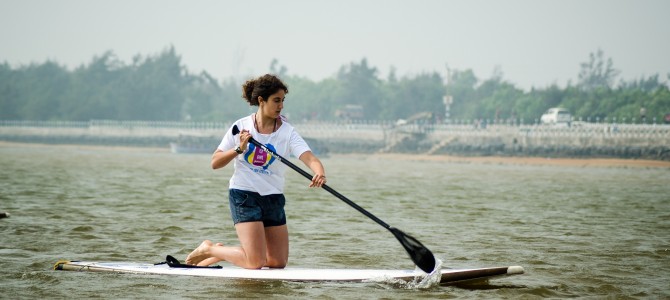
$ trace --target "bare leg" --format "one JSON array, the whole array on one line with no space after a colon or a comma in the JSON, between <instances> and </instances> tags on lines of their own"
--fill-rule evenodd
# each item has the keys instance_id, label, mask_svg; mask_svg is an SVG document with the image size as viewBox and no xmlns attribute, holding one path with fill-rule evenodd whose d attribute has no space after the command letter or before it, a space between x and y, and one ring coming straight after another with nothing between
<instances>
[{"instance_id":1,"label":"bare leg","mask_svg":"<svg viewBox=\"0 0 670 300\"><path fill-rule=\"evenodd\" d=\"M215 245L209 241L205 241L187 257L186 263L200 265L209 265L224 260L244 268L253 269L258 269L266 266L274 268L282 268L287 264L288 256L288 231L286 225L270 227L264 228L262 222L246 222L236 224L235 226L241 246L236 247L224 246L219 244Z\"/></svg>"},{"instance_id":2,"label":"bare leg","mask_svg":"<svg viewBox=\"0 0 670 300\"><path fill-rule=\"evenodd\" d=\"M266 262L266 246L264 226L262 222L246 222L236 224L235 226L241 245L236 247L214 245L209 241L205 241L187 257L186 263L198 265L205 260L210 259L206 262L211 262L214 258L227 261L243 268L254 269L262 268Z\"/></svg>"},{"instance_id":3,"label":"bare leg","mask_svg":"<svg viewBox=\"0 0 670 300\"><path fill-rule=\"evenodd\" d=\"M280 226L265 227L265 235L267 247L266 248L266 266L272 268L284 268L287 264L288 260L289 248L288 232L287 225L282 225Z\"/></svg>"}]
</instances>

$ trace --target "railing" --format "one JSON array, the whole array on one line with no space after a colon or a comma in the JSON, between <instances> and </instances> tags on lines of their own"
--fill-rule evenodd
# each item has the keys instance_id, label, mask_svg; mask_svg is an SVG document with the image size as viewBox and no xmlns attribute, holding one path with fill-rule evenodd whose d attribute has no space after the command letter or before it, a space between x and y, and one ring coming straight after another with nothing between
<instances>
[{"instance_id":1,"label":"railing","mask_svg":"<svg viewBox=\"0 0 670 300\"><path fill-rule=\"evenodd\" d=\"M352 131L371 134L376 133L380 134L396 130L408 132L420 132L424 133L478 135L487 136L499 134L544 135L556 136L560 135L581 136L607 135L628 136L670 136L670 124L634 124L574 122L569 126L562 126L531 124L524 124L519 121L484 123L472 123L468 120L456 121L449 124L426 124L416 123L401 125L388 121L362 120L354 120L352 121L321 121L291 122L303 133L339 134ZM188 130L192 131L227 130L231 125L227 122L156 121L127 121L105 120L77 121L30 121L0 120L0 127L69 128L166 129Z\"/></svg>"},{"instance_id":2,"label":"railing","mask_svg":"<svg viewBox=\"0 0 670 300\"><path fill-rule=\"evenodd\" d=\"M63 128L86 128L90 126L90 122L84 121L41 121L19 120L0 120L0 127L40 127Z\"/></svg>"},{"instance_id":3,"label":"railing","mask_svg":"<svg viewBox=\"0 0 670 300\"><path fill-rule=\"evenodd\" d=\"M401 124L386 121L307 121L292 123L303 137L314 139L326 144L333 153L392 151L406 151L428 153L459 153L468 154L477 153L488 155L504 153L514 156L522 152L529 155L617 156L635 158L646 158L670 160L670 125L650 124L629 124L573 122L571 126L556 126L532 124L518 122L483 124L466 122L447 124L433 124L423 123ZM181 122L92 120L87 122L65 121L14 121L0 120L0 139L10 141L50 143L71 143L117 145L133 145L163 147L183 135L187 136L220 137L230 128L230 123L220 122Z\"/></svg>"},{"instance_id":4,"label":"railing","mask_svg":"<svg viewBox=\"0 0 670 300\"><path fill-rule=\"evenodd\" d=\"M128 121L106 120L76 121L55 121L5 120L0 120L0 127L40 127L63 128L77 128L100 127L123 128L165 128L188 129L227 129L231 123L215 122L197 122L175 121Z\"/></svg>"}]
</instances>

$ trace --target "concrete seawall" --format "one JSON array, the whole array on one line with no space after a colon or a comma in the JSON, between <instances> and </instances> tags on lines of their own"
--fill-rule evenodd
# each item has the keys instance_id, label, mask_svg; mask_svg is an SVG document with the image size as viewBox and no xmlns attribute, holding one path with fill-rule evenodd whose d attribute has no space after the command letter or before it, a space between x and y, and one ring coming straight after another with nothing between
<instances>
[{"instance_id":1,"label":"concrete seawall","mask_svg":"<svg viewBox=\"0 0 670 300\"><path fill-rule=\"evenodd\" d=\"M490 125L482 128L469 125L424 125L414 124L399 126L381 122L357 122L353 123L331 122L292 123L304 137L316 140L334 153L369 153L382 152L461 155L468 156L489 156L599 157L642 158L648 159L670 160L670 125L610 124L579 123L569 127L534 125ZM0 121L0 140L24 142L86 144L167 147L181 135L211 137L213 143L217 143L229 127L228 123L117 121L63 122Z\"/></svg>"}]
</instances>

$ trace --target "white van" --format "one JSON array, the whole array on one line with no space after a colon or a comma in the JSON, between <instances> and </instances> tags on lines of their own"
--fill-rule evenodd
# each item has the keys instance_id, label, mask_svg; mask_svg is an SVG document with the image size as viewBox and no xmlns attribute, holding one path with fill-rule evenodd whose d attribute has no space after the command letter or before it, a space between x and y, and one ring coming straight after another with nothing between
<instances>
[{"instance_id":1,"label":"white van","mask_svg":"<svg viewBox=\"0 0 670 300\"><path fill-rule=\"evenodd\" d=\"M541 117L541 124L564 124L569 126L571 121L572 121L572 117L570 113L567 109L559 108L551 108L545 112Z\"/></svg>"}]
</instances>

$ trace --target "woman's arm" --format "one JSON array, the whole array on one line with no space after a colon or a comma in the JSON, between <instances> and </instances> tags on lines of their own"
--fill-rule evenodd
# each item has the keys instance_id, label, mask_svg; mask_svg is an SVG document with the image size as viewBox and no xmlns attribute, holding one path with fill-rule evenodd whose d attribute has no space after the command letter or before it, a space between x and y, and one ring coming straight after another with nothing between
<instances>
[{"instance_id":1,"label":"woman's arm","mask_svg":"<svg viewBox=\"0 0 670 300\"><path fill-rule=\"evenodd\" d=\"M310 151L307 151L300 155L299 159L309 168L313 171L314 175L310 184L309 187L322 187L326 182L325 170L320 160Z\"/></svg>"},{"instance_id":2,"label":"woman's arm","mask_svg":"<svg viewBox=\"0 0 670 300\"><path fill-rule=\"evenodd\" d=\"M224 167L229 163L238 155L233 148L225 151L218 149L213 153L212 157L211 164L212 169L218 169Z\"/></svg>"},{"instance_id":3,"label":"woman's arm","mask_svg":"<svg viewBox=\"0 0 670 300\"><path fill-rule=\"evenodd\" d=\"M218 149L214 152L212 156L211 165L213 169L218 169L224 167L234 159L238 154L235 150L235 148L226 150L225 151ZM240 142L239 146L243 154L246 150L248 146L248 142L251 137L251 135L248 130L242 130L240 133Z\"/></svg>"}]
</instances>

